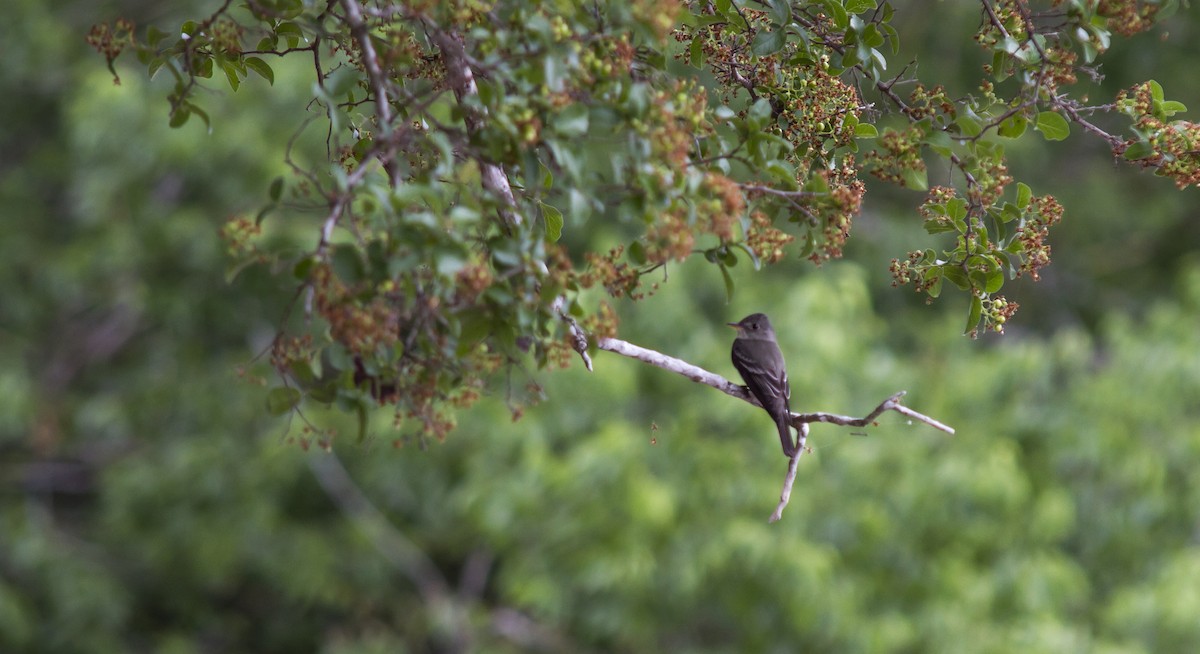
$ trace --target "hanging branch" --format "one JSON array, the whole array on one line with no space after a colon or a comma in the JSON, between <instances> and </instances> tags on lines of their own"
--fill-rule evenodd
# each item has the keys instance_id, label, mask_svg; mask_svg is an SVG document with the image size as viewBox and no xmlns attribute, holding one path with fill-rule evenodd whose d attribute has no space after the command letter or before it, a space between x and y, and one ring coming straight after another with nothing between
<instances>
[{"instance_id":1,"label":"hanging branch","mask_svg":"<svg viewBox=\"0 0 1200 654\"><path fill-rule=\"evenodd\" d=\"M810 424L816 422L847 426L865 427L874 425L875 418L887 411L895 411L913 420L919 421L950 434L956 433L952 427L903 405L899 401L907 392L900 391L887 398L866 416L859 418L823 412L805 413L791 413L790 424L798 430L798 446L795 453L791 458L778 505L770 517L768 522L777 522L788 503L797 472L798 462L804 452ZM656 367L681 375L695 382L705 384L756 406L762 406L749 392L747 387L732 382L719 375L679 359L616 338L598 338L596 344L599 349L635 359ZM575 347L591 370L590 360L585 347L581 347L577 339Z\"/></svg>"}]
</instances>

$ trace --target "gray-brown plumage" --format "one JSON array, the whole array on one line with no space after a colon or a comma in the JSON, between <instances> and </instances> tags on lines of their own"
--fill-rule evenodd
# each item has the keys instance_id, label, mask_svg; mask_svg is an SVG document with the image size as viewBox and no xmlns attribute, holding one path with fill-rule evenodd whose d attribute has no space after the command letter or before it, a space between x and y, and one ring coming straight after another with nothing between
<instances>
[{"instance_id":1,"label":"gray-brown plumage","mask_svg":"<svg viewBox=\"0 0 1200 654\"><path fill-rule=\"evenodd\" d=\"M777 426L784 454L789 458L794 455L796 448L790 429L790 410L789 403L790 391L785 362L772 327L766 315L755 312L737 323L727 323L739 332L732 346L732 362L752 395L760 402Z\"/></svg>"}]
</instances>

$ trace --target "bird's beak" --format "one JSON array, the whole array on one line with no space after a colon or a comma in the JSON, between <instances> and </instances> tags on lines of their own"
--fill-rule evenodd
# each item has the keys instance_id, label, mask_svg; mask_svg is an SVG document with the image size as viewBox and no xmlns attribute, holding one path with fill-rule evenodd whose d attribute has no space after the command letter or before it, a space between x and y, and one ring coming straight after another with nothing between
<instances>
[{"instance_id":1,"label":"bird's beak","mask_svg":"<svg viewBox=\"0 0 1200 654\"><path fill-rule=\"evenodd\" d=\"M736 329L734 330L742 331L743 327L740 324L736 323L725 323L730 327Z\"/></svg>"}]
</instances>

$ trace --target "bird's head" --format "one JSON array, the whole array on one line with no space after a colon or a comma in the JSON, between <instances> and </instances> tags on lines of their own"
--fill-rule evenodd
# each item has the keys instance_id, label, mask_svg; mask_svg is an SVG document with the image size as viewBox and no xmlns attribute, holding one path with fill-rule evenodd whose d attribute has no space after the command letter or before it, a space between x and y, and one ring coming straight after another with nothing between
<instances>
[{"instance_id":1,"label":"bird's head","mask_svg":"<svg viewBox=\"0 0 1200 654\"><path fill-rule=\"evenodd\" d=\"M754 313L744 318L740 321L736 323L726 323L731 327L737 330L739 338L773 340L775 335L769 319L765 314L759 313Z\"/></svg>"}]
</instances>

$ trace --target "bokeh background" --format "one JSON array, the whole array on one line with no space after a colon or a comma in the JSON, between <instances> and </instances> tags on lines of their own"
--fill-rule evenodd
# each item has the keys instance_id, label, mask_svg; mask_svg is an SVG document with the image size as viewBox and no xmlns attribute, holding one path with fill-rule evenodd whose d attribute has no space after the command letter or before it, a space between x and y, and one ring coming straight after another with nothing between
<instances>
[{"instance_id":1,"label":"bokeh background","mask_svg":"<svg viewBox=\"0 0 1200 654\"><path fill-rule=\"evenodd\" d=\"M890 286L887 261L928 243L914 214L921 197L874 183L844 259L818 268L797 260L762 273L736 268L737 295L727 304L721 279L710 267L682 265L651 300L620 307L623 337L730 376L728 322L758 309L771 313L791 367L794 409L860 414L901 388L911 406L958 428L952 437L888 413L869 431L816 426L783 522L767 525L785 469L770 422L755 408L649 366L599 352L595 368L538 375L550 398L513 423L500 387L463 416L447 441L395 447L385 411L365 444L335 438L333 455L306 444L301 425L267 416L264 389L237 373L268 340L290 294L285 281L253 268L226 284L228 261L217 231L226 219L261 207L270 180L283 173L282 146L304 116L310 86L301 67L279 66L273 89L260 80L206 97L215 126L167 127L166 82L123 67L120 86L83 40L90 24L123 16L166 29L216 6L210 2L8 0L0 24L0 599L0 652L407 652L441 651L818 652L1195 652L1200 636L1200 195L1113 162L1102 144L1078 134L1050 148L1029 139L1011 148L1013 175L1061 199L1068 216L1050 237L1056 256L1038 284L1021 281L1008 296L1023 306L1006 335L967 340L960 298L927 306L917 294ZM1145 78L1159 79L1169 96L1199 110L1197 11L1182 11L1157 31L1116 42L1090 95L1098 102ZM980 54L968 38L979 18L974 2L897 2L903 56L919 58L922 79L943 81L954 96L972 91ZM336 415L316 415L321 424L355 432Z\"/></svg>"}]
</instances>

